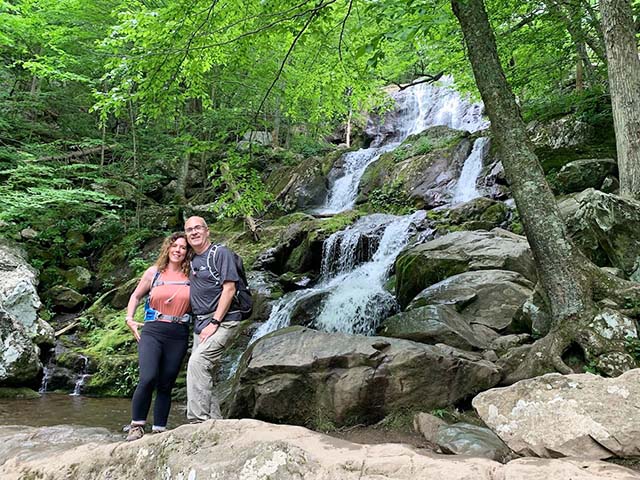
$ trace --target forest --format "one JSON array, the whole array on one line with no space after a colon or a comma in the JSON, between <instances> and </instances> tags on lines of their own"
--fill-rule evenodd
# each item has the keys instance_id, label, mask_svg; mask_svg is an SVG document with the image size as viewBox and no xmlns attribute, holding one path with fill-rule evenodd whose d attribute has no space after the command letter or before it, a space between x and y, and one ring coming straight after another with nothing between
<instances>
[{"instance_id":1,"label":"forest","mask_svg":"<svg viewBox=\"0 0 640 480\"><path fill-rule=\"evenodd\" d=\"M632 374L640 361L640 59L640 2L631 0L0 0L0 248L0 270L11 271L23 260L35 293L33 320L21 320L7 284L0 283L0 338L7 346L16 330L28 340L18 360L0 359L0 399L22 389L81 392L76 376L82 369L82 394L109 397L129 397L137 383L136 344L123 322L125 303L167 234L182 230L185 219L195 214L208 219L213 239L230 246L245 259L256 309L223 364L226 414L328 431L435 411L450 419L473 408L492 429L473 396L552 374L592 373L609 380ZM443 348L437 363L431 350L411 360L434 377L422 379L398 359L415 348ZM342 362L366 369L377 355L385 356L366 379L344 381ZM594 440L620 458L640 457L638 432L627 447ZM553 457L559 446L517 448L506 442L516 454ZM286 355L298 359L301 378L293 381ZM345 203L338 193L343 177L352 183ZM379 365L393 365L384 381L377 378ZM364 286L371 288L363 298L344 293ZM177 400L184 400L184 374L178 379ZM277 361L270 358L269 345L282 350ZM445 392L429 385L440 381L449 385ZM279 385L267 394L260 381ZM364 361L356 351L376 350Z\"/></svg>"}]
</instances>

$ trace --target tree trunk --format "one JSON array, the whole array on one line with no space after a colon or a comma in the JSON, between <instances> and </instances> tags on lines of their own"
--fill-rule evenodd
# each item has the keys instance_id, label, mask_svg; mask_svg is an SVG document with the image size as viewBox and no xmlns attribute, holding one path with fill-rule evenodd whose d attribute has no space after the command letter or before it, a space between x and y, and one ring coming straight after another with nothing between
<instances>
[{"instance_id":1,"label":"tree trunk","mask_svg":"<svg viewBox=\"0 0 640 480\"><path fill-rule=\"evenodd\" d=\"M600 5L607 58L610 90L615 132L620 182L620 195L630 198L640 199L640 61L636 42L632 10L629 0L601 0Z\"/></svg>"},{"instance_id":2,"label":"tree trunk","mask_svg":"<svg viewBox=\"0 0 640 480\"><path fill-rule=\"evenodd\" d=\"M609 342L596 332L592 324L597 311L592 288L603 276L598 268L586 260L569 238L564 224L539 162L530 144L520 112L499 60L495 39L482 0L451 0L453 10L461 25L475 79L491 122L491 131L535 259L539 280L548 297L553 323L550 333L532 345L524 348L524 352L514 352L511 358L500 359L505 367L503 382L508 383L555 370L568 374L572 371L560 358L571 344L578 344L589 360L599 359L611 366L611 358L621 359L620 369L633 368L634 360L625 352L624 338ZM612 367L611 372L620 372Z\"/></svg>"},{"instance_id":3,"label":"tree trunk","mask_svg":"<svg viewBox=\"0 0 640 480\"><path fill-rule=\"evenodd\" d=\"M586 309L585 298L589 297L576 261L575 250L566 232L565 226L557 208L555 199L546 181L540 164L529 143L527 132L517 105L498 58L495 39L489 24L482 0L452 0L452 6L462 28L475 78L490 119L493 138L497 145L501 159L529 241L535 258L539 276L551 302L553 317L558 321L572 317Z\"/></svg>"},{"instance_id":4,"label":"tree trunk","mask_svg":"<svg viewBox=\"0 0 640 480\"><path fill-rule=\"evenodd\" d=\"M228 189L231 191L237 201L241 198L241 195L231 173L227 164L222 161L220 165L220 170ZM256 221L250 214L246 214L244 218L246 224L252 233L254 240L259 241L260 239L258 231L258 227Z\"/></svg>"}]
</instances>

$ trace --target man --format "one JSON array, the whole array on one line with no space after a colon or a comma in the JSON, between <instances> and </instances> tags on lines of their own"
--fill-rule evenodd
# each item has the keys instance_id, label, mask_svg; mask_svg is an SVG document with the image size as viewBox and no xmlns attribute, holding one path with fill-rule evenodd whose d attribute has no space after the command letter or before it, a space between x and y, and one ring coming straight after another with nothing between
<instances>
[{"instance_id":1,"label":"man","mask_svg":"<svg viewBox=\"0 0 640 480\"><path fill-rule=\"evenodd\" d=\"M213 392L213 379L211 370L221 357L226 347L235 336L242 316L237 310L229 312L240 277L233 252L225 247L212 245L209 237L210 233L205 219L194 215L185 221L185 232L195 254L191 262L190 283L190 299L192 312L195 317L193 346L187 369L187 419L193 423L222 418L218 400Z\"/></svg>"}]
</instances>

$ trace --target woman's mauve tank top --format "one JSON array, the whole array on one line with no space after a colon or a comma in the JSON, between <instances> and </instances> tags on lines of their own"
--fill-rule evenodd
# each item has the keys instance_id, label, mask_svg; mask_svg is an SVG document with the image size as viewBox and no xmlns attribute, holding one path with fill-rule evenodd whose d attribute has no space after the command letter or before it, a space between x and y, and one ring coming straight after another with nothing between
<instances>
[{"instance_id":1,"label":"woman's mauve tank top","mask_svg":"<svg viewBox=\"0 0 640 480\"><path fill-rule=\"evenodd\" d=\"M189 285L161 284L163 285L157 285L150 291L150 306L164 315L181 316L190 311L189 295L190 291ZM174 272L164 271L159 275L158 282L183 282L188 281L188 277L181 272Z\"/></svg>"}]
</instances>

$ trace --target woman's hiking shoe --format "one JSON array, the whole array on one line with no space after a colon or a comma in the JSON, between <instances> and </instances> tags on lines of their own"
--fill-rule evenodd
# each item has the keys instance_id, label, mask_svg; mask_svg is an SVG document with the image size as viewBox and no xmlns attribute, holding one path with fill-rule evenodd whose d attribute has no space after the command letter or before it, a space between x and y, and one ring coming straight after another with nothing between
<instances>
[{"instance_id":1,"label":"woman's hiking shoe","mask_svg":"<svg viewBox=\"0 0 640 480\"><path fill-rule=\"evenodd\" d=\"M127 438L126 436L126 441L134 441L139 439L143 437L145 432L144 431L144 426L142 425L134 425L132 424L129 429L129 432Z\"/></svg>"}]
</instances>

